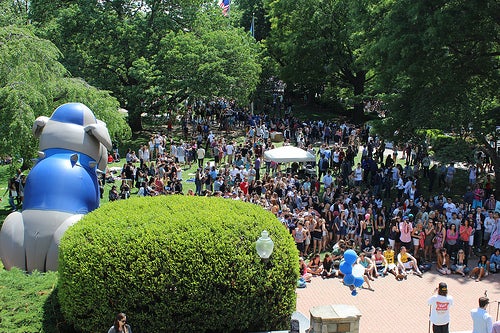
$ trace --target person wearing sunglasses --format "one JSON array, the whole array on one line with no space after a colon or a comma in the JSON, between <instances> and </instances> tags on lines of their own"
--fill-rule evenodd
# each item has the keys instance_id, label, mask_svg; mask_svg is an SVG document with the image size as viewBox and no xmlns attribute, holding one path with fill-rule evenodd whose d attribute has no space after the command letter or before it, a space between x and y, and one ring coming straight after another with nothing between
<instances>
[{"instance_id":1,"label":"person wearing sunglasses","mask_svg":"<svg viewBox=\"0 0 500 333\"><path fill-rule=\"evenodd\" d=\"M127 318L125 314L123 313L118 313L115 319L114 324L108 331L108 333L132 333L131 327L127 323Z\"/></svg>"},{"instance_id":2,"label":"person wearing sunglasses","mask_svg":"<svg viewBox=\"0 0 500 333\"><path fill-rule=\"evenodd\" d=\"M463 249L460 249L457 254L455 261L451 268L451 269L453 273L462 275L464 277L468 274L470 270L467 266L467 258Z\"/></svg>"}]
</instances>

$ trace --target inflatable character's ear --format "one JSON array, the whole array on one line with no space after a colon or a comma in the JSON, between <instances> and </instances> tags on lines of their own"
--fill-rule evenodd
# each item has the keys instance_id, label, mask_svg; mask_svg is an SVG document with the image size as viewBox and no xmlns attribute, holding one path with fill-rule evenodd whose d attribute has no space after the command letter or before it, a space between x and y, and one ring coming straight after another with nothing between
<instances>
[{"instance_id":1,"label":"inflatable character's ear","mask_svg":"<svg viewBox=\"0 0 500 333\"><path fill-rule=\"evenodd\" d=\"M39 138L43 130L43 129L49 120L49 117L43 116L41 116L36 119L32 128L33 135L37 138Z\"/></svg>"},{"instance_id":2,"label":"inflatable character's ear","mask_svg":"<svg viewBox=\"0 0 500 333\"><path fill-rule=\"evenodd\" d=\"M91 124L86 126L85 129L86 133L93 136L110 151L112 151L112 143L107 129L104 123L99 121L97 124Z\"/></svg>"}]
</instances>

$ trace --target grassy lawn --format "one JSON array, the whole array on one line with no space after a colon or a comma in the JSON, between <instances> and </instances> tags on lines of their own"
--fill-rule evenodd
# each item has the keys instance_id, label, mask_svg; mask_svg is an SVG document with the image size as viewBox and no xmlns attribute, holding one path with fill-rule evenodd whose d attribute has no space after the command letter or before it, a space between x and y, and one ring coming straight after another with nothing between
<instances>
[{"instance_id":1,"label":"grassy lawn","mask_svg":"<svg viewBox=\"0 0 500 333\"><path fill-rule=\"evenodd\" d=\"M51 272L45 273L35 272L27 274L17 269L13 269L9 271L4 270L0 263L0 331L14 333L37 332L55 333L58 332L73 332L73 330L65 324L59 309L55 291L57 284L57 272Z\"/></svg>"}]
</instances>

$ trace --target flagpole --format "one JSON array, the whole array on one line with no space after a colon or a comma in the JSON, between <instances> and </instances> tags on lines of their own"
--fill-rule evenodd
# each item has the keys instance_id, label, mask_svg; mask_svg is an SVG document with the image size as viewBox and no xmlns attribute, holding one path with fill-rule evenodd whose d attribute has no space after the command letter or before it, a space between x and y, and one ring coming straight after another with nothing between
<instances>
[{"instance_id":1,"label":"flagpole","mask_svg":"<svg viewBox=\"0 0 500 333\"><path fill-rule=\"evenodd\" d=\"M256 38L255 37L255 32L254 17L254 13L252 13L252 20L251 24L252 30L252 37Z\"/></svg>"}]
</instances>

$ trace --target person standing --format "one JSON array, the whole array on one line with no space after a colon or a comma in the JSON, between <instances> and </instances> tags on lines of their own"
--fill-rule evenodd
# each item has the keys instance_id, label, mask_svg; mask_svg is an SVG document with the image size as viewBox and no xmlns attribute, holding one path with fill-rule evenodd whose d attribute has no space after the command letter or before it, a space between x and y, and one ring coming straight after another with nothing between
<instances>
[{"instance_id":1,"label":"person standing","mask_svg":"<svg viewBox=\"0 0 500 333\"><path fill-rule=\"evenodd\" d=\"M199 168L203 168L204 164L205 153L205 149L200 146L199 147L197 150L197 152L198 164Z\"/></svg>"},{"instance_id":2,"label":"person standing","mask_svg":"<svg viewBox=\"0 0 500 333\"><path fill-rule=\"evenodd\" d=\"M453 306L453 298L448 295L447 283L441 282L436 289L437 293L430 298L429 297L428 303L430 307L430 321L433 326L433 333L449 333L450 311L451 306Z\"/></svg>"},{"instance_id":3,"label":"person standing","mask_svg":"<svg viewBox=\"0 0 500 333\"><path fill-rule=\"evenodd\" d=\"M479 307L475 309L471 310L471 315L473 322L473 328L472 333L491 333L493 324L492 322L492 318L487 311L486 308L489 303L489 299L486 297L479 297Z\"/></svg>"}]
</instances>

